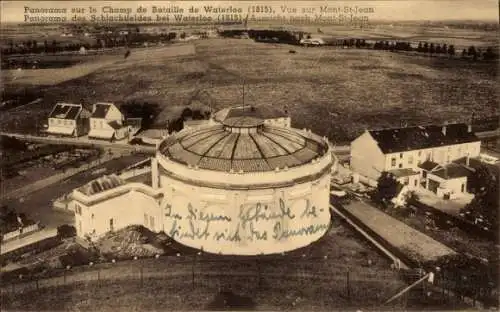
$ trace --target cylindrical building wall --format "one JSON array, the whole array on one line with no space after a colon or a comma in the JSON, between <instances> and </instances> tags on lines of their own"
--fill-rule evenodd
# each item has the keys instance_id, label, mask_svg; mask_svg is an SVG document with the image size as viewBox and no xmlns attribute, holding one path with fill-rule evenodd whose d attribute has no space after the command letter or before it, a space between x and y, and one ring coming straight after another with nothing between
<instances>
[{"instance_id":1,"label":"cylindrical building wall","mask_svg":"<svg viewBox=\"0 0 500 312\"><path fill-rule=\"evenodd\" d=\"M163 231L175 240L187 246L213 253L243 255L253 255L279 253L296 249L308 245L323 236L330 226L329 198L330 180L330 170L328 166L316 175L309 171L310 177L303 182L280 187L242 189L240 185L236 190L230 187L218 188L190 184L177 177L170 176L166 170L160 170L160 182L164 196L164 201L161 206L163 218ZM213 180L217 181L217 175L223 172L213 172ZM168 163L164 159L160 159L160 164ZM240 179L245 180L244 173ZM307 164L303 169L307 172ZM268 171L271 176L276 174Z\"/></svg>"}]
</instances>

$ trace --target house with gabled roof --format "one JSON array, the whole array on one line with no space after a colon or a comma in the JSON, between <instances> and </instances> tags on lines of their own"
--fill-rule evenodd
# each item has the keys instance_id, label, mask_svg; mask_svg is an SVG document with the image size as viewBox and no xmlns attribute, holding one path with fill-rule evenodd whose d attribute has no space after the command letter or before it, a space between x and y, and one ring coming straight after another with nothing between
<instances>
[{"instance_id":1,"label":"house with gabled roof","mask_svg":"<svg viewBox=\"0 0 500 312\"><path fill-rule=\"evenodd\" d=\"M451 197L466 193L467 172L459 168L451 162L464 157L475 158L480 154L480 140L471 130L469 125L461 123L453 124L420 126L366 131L351 143L350 158L351 170L371 180L377 180L381 173L385 171L393 174L397 180L406 185L410 190L424 187L443 197Z\"/></svg>"},{"instance_id":2,"label":"house with gabled roof","mask_svg":"<svg viewBox=\"0 0 500 312\"><path fill-rule=\"evenodd\" d=\"M90 127L89 138L94 139L101 139L113 141L114 140L121 140L128 137L128 128L125 122L125 116L114 103L99 102L99 103L94 104L91 117L90 118Z\"/></svg>"},{"instance_id":3,"label":"house with gabled roof","mask_svg":"<svg viewBox=\"0 0 500 312\"><path fill-rule=\"evenodd\" d=\"M90 113L82 104L60 103L56 103L49 115L48 120L48 126L47 133L54 135L69 136L78 137L87 134L89 131L89 123Z\"/></svg>"}]
</instances>

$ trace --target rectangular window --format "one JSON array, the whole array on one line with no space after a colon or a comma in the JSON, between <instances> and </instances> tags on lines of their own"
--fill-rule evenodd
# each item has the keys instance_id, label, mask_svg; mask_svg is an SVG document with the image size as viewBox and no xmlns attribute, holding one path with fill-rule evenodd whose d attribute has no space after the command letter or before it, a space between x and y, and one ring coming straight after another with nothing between
<instances>
[{"instance_id":1,"label":"rectangular window","mask_svg":"<svg viewBox=\"0 0 500 312\"><path fill-rule=\"evenodd\" d=\"M418 183L418 181L416 178L414 181L414 186L416 187Z\"/></svg>"},{"instance_id":2,"label":"rectangular window","mask_svg":"<svg viewBox=\"0 0 500 312\"><path fill-rule=\"evenodd\" d=\"M426 171L422 171L422 177L425 179L427 176L427 172Z\"/></svg>"},{"instance_id":3,"label":"rectangular window","mask_svg":"<svg viewBox=\"0 0 500 312\"><path fill-rule=\"evenodd\" d=\"M403 153L400 153L400 157L402 160L403 157Z\"/></svg>"},{"instance_id":4,"label":"rectangular window","mask_svg":"<svg viewBox=\"0 0 500 312\"><path fill-rule=\"evenodd\" d=\"M394 167L396 166L396 158L392 158L391 161L391 166Z\"/></svg>"},{"instance_id":5,"label":"rectangular window","mask_svg":"<svg viewBox=\"0 0 500 312\"><path fill-rule=\"evenodd\" d=\"M111 219L109 221L109 230L112 231L114 230L114 221L115 220Z\"/></svg>"},{"instance_id":6,"label":"rectangular window","mask_svg":"<svg viewBox=\"0 0 500 312\"><path fill-rule=\"evenodd\" d=\"M399 168L403 168L403 164L401 162L399 165Z\"/></svg>"},{"instance_id":7,"label":"rectangular window","mask_svg":"<svg viewBox=\"0 0 500 312\"><path fill-rule=\"evenodd\" d=\"M408 160L408 164L411 164L409 165L413 164L413 155L410 155Z\"/></svg>"},{"instance_id":8,"label":"rectangular window","mask_svg":"<svg viewBox=\"0 0 500 312\"><path fill-rule=\"evenodd\" d=\"M149 217L150 225L151 229L154 229L154 220L153 216L151 216Z\"/></svg>"},{"instance_id":9,"label":"rectangular window","mask_svg":"<svg viewBox=\"0 0 500 312\"><path fill-rule=\"evenodd\" d=\"M465 185L466 184L462 183L461 188L461 192L464 193L465 189Z\"/></svg>"}]
</instances>

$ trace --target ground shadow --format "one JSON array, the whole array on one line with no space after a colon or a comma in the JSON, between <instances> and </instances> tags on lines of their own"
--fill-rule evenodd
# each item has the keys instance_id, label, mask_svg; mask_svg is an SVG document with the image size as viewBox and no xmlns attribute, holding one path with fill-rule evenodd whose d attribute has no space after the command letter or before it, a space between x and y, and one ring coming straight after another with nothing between
<instances>
[{"instance_id":1,"label":"ground shadow","mask_svg":"<svg viewBox=\"0 0 500 312\"><path fill-rule=\"evenodd\" d=\"M220 291L216 295L211 302L206 305L206 310L216 311L220 311L227 310L225 311L246 310L253 310L256 308L256 304L252 298L238 295L233 293L232 291Z\"/></svg>"}]
</instances>

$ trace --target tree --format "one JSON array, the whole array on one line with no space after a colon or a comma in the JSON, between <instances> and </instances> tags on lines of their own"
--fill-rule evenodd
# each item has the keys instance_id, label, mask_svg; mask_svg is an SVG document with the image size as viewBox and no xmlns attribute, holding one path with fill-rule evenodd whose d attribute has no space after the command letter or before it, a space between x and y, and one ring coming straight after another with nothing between
<instances>
[{"instance_id":1,"label":"tree","mask_svg":"<svg viewBox=\"0 0 500 312\"><path fill-rule=\"evenodd\" d=\"M435 53L437 54L441 54L441 48L440 44L437 44L435 48Z\"/></svg>"},{"instance_id":2,"label":"tree","mask_svg":"<svg viewBox=\"0 0 500 312\"><path fill-rule=\"evenodd\" d=\"M14 51L14 43L12 39L10 39L9 42L9 53L13 53Z\"/></svg>"},{"instance_id":3,"label":"tree","mask_svg":"<svg viewBox=\"0 0 500 312\"><path fill-rule=\"evenodd\" d=\"M454 45L450 45L448 48L448 56L449 54L452 58L455 54L455 49Z\"/></svg>"},{"instance_id":4,"label":"tree","mask_svg":"<svg viewBox=\"0 0 500 312\"><path fill-rule=\"evenodd\" d=\"M476 172L469 178L470 191L475 195L474 199L461 211L469 216L468 220L475 221L480 220L480 223L485 225L490 230L498 231L499 225L498 216L498 212L500 205L498 200L499 196L499 179L495 170L490 170L486 165L476 166Z\"/></svg>"},{"instance_id":5,"label":"tree","mask_svg":"<svg viewBox=\"0 0 500 312\"><path fill-rule=\"evenodd\" d=\"M465 58L467 55L467 51L465 48L463 49L461 54L462 58Z\"/></svg>"},{"instance_id":6,"label":"tree","mask_svg":"<svg viewBox=\"0 0 500 312\"><path fill-rule=\"evenodd\" d=\"M495 53L494 54L493 49L492 47L488 47L484 53L483 56L484 60L492 60L496 58L497 57Z\"/></svg>"},{"instance_id":7,"label":"tree","mask_svg":"<svg viewBox=\"0 0 500 312\"><path fill-rule=\"evenodd\" d=\"M433 43L431 43L429 48L429 52L431 55L435 53L436 51L435 52L435 47Z\"/></svg>"},{"instance_id":8,"label":"tree","mask_svg":"<svg viewBox=\"0 0 500 312\"><path fill-rule=\"evenodd\" d=\"M429 52L429 44L426 42L425 42L423 47L423 51L421 51L425 53Z\"/></svg>"},{"instance_id":9,"label":"tree","mask_svg":"<svg viewBox=\"0 0 500 312\"><path fill-rule=\"evenodd\" d=\"M417 52L423 52L423 46L422 42L419 42L417 49Z\"/></svg>"},{"instance_id":10,"label":"tree","mask_svg":"<svg viewBox=\"0 0 500 312\"><path fill-rule=\"evenodd\" d=\"M474 46L470 46L467 51L467 55L470 56L472 56L475 61L477 58L477 52Z\"/></svg>"},{"instance_id":11,"label":"tree","mask_svg":"<svg viewBox=\"0 0 500 312\"><path fill-rule=\"evenodd\" d=\"M57 52L57 42L58 41L54 40L52 42L52 52L55 53Z\"/></svg>"},{"instance_id":12,"label":"tree","mask_svg":"<svg viewBox=\"0 0 500 312\"><path fill-rule=\"evenodd\" d=\"M402 186L402 184L398 182L392 174L384 171L378 179L377 182L377 187L371 195L372 200L384 206L387 206L393 198L397 196Z\"/></svg>"},{"instance_id":13,"label":"tree","mask_svg":"<svg viewBox=\"0 0 500 312\"><path fill-rule=\"evenodd\" d=\"M57 235L61 238L67 238L76 236L76 228L73 226L66 224L62 225L57 227Z\"/></svg>"},{"instance_id":14,"label":"tree","mask_svg":"<svg viewBox=\"0 0 500 312\"><path fill-rule=\"evenodd\" d=\"M448 52L448 48L447 44L443 44L442 48L441 49L441 53L443 54L447 54Z\"/></svg>"}]
</instances>

